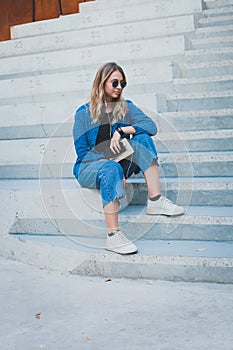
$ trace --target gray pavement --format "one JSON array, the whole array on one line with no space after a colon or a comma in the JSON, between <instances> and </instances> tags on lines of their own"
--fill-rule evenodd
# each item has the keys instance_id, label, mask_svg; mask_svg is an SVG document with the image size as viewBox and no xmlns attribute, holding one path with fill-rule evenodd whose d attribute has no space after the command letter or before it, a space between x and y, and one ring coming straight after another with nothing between
<instances>
[{"instance_id":1,"label":"gray pavement","mask_svg":"<svg viewBox=\"0 0 233 350\"><path fill-rule=\"evenodd\" d=\"M67 349L72 350L103 350L107 349L116 350L130 349L181 350L233 350L233 285L198 283L169 282L152 280L130 280L113 278L107 281L112 276L100 277L83 277L62 272L57 272L40 269L36 267L0 258L0 295L1 299L0 320L0 350L34 350L38 349L53 350ZM35 317L36 313L40 313L40 318Z\"/></svg>"}]
</instances>

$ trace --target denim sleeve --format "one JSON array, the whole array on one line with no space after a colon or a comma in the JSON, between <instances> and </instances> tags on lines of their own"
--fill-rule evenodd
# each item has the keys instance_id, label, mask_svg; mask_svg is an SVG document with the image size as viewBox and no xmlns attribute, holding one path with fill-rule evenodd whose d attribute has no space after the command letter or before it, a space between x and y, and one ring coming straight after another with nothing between
<instances>
[{"instance_id":1,"label":"denim sleeve","mask_svg":"<svg viewBox=\"0 0 233 350\"><path fill-rule=\"evenodd\" d=\"M133 126L136 131L135 135L137 134L144 133L148 134L150 136L154 136L157 132L157 127L153 120L149 117L139 108L131 101L127 100L128 108L128 116L130 124Z\"/></svg>"},{"instance_id":2,"label":"denim sleeve","mask_svg":"<svg viewBox=\"0 0 233 350\"><path fill-rule=\"evenodd\" d=\"M88 143L86 132L86 117L87 119L86 111L85 109L81 107L76 111L74 125L73 130L73 134L74 144L76 152L78 158L77 161L81 163L82 160L86 155L90 149L90 145Z\"/></svg>"},{"instance_id":3,"label":"denim sleeve","mask_svg":"<svg viewBox=\"0 0 233 350\"><path fill-rule=\"evenodd\" d=\"M73 131L74 144L77 156L76 165L81 163L85 163L95 161L105 157L105 155L99 152L96 152L95 148L95 144L98 131L98 127L93 127L91 124L91 119L89 111L86 104L77 110L75 116L75 120L74 124Z\"/></svg>"}]
</instances>

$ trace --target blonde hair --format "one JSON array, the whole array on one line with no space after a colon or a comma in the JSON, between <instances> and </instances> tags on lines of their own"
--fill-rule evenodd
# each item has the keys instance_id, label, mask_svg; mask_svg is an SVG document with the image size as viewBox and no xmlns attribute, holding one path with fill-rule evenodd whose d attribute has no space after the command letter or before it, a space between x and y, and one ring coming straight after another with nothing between
<instances>
[{"instance_id":1,"label":"blonde hair","mask_svg":"<svg viewBox=\"0 0 233 350\"><path fill-rule=\"evenodd\" d=\"M102 65L98 70L95 77L93 84L91 93L90 106L90 112L93 122L95 123L99 121L105 110L105 96L104 94L105 84L110 75L115 71L119 71L122 75L125 82L126 81L126 77L124 72L122 68L118 64L114 62L109 62ZM128 108L126 103L120 93L118 98L114 101L113 114L113 121L120 120L124 117L127 112Z\"/></svg>"}]
</instances>

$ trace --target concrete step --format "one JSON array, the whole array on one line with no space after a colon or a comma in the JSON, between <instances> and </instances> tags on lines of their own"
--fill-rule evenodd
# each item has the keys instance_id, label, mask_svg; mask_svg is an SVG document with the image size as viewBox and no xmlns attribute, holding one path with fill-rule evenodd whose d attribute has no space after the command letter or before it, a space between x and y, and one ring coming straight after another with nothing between
<instances>
[{"instance_id":1,"label":"concrete step","mask_svg":"<svg viewBox=\"0 0 233 350\"><path fill-rule=\"evenodd\" d=\"M187 241L171 240L155 240L157 241L139 239L135 243L139 248L139 254L162 256L181 256L215 258L219 257L229 258L233 258L232 253L232 242L221 242L201 241L203 242L192 240ZM14 236L27 241L47 242L47 243L68 248L92 252L97 251L95 252L103 253L105 238L94 238L80 237L80 241L75 242L64 236L60 235L45 235L22 234L14 234ZM105 253L113 255L111 252ZM199 248L201 244L201 248Z\"/></svg>"},{"instance_id":2,"label":"concrete step","mask_svg":"<svg viewBox=\"0 0 233 350\"><path fill-rule=\"evenodd\" d=\"M0 105L12 104L12 99L17 103L45 103L50 101L68 98L68 99L89 100L92 83L96 69L89 70L87 66L86 70L78 71L73 71L39 75L34 76L22 77L0 80L0 86L1 92L0 101ZM171 62L164 60L164 62L158 62L153 65L155 69L151 70L151 62L144 65L135 63L131 64L123 65L125 69L128 78L130 82L124 91L124 95L129 96L150 94L154 91L172 91L172 84L174 67Z\"/></svg>"},{"instance_id":3,"label":"concrete step","mask_svg":"<svg viewBox=\"0 0 233 350\"><path fill-rule=\"evenodd\" d=\"M68 273L89 276L101 276L106 279L106 275L112 278L142 278L156 280L199 282L232 283L233 279L232 272L233 261L231 253L232 244L223 242L204 242L200 245L198 241L181 242L173 241L154 241L136 240L139 251L137 255L129 256L122 256L112 253L103 250L104 239L93 239L83 238L76 242L64 236L52 237L48 235L43 236L23 235L14 236L8 235L0 249L1 255L12 259L11 254L14 254L14 260L29 264L43 268L58 271L70 271Z\"/></svg>"},{"instance_id":4,"label":"concrete step","mask_svg":"<svg viewBox=\"0 0 233 350\"><path fill-rule=\"evenodd\" d=\"M157 123L159 127L159 134L153 138L156 143L156 147L159 153L170 152L172 153L177 152L184 152L189 151L193 152L206 151L228 151L232 149L233 133L231 129L222 129L218 130L216 127L212 130L207 130L183 131L184 129L177 130L174 124L167 127L167 122L162 123ZM19 140L23 138L29 140L33 138L39 138L43 141L45 137L71 137L73 125L73 118L71 118L60 125L50 123L45 125L40 123L32 125L25 126L21 124L13 127L0 127L0 140ZM200 124L198 128L201 128Z\"/></svg>"},{"instance_id":5,"label":"concrete step","mask_svg":"<svg viewBox=\"0 0 233 350\"><path fill-rule=\"evenodd\" d=\"M161 176L170 176L187 177L191 176L198 177L210 177L233 176L232 169L233 154L230 152L183 152L185 153L161 154L159 158L161 166L161 171L160 169Z\"/></svg>"},{"instance_id":6,"label":"concrete step","mask_svg":"<svg viewBox=\"0 0 233 350\"><path fill-rule=\"evenodd\" d=\"M231 14L233 14L233 6L229 5L229 6L218 7L211 9L207 9L203 11L202 12L203 16L206 17L210 17L214 16L215 17L219 16L223 16Z\"/></svg>"},{"instance_id":7,"label":"concrete step","mask_svg":"<svg viewBox=\"0 0 233 350\"><path fill-rule=\"evenodd\" d=\"M232 47L233 45L233 39L232 35L228 36L214 37L207 38L195 39L191 39L191 45L193 49L212 48L229 47L227 46Z\"/></svg>"},{"instance_id":8,"label":"concrete step","mask_svg":"<svg viewBox=\"0 0 233 350\"><path fill-rule=\"evenodd\" d=\"M225 25L223 26L210 27L196 28L195 31L195 35L194 35L196 39L201 38L219 37L224 36L231 36L233 33L233 25Z\"/></svg>"},{"instance_id":9,"label":"concrete step","mask_svg":"<svg viewBox=\"0 0 233 350\"><path fill-rule=\"evenodd\" d=\"M105 6L103 11L92 11L88 14L83 13L65 16L51 20L40 21L32 23L20 25L12 27L11 33L11 37L19 39L20 38L41 35L48 33L56 33L73 30L77 30L87 28L93 28L105 25L111 25L119 23L125 25L126 22L140 21L144 19L151 19L176 16L188 14L199 13L202 8L202 0L180 0L179 6L177 6L176 0L163 1L163 7L158 1L148 0L146 4L141 2L136 6L132 6L132 4L126 5L124 3L124 8L112 8L109 4ZM125 26L123 30L127 30L127 26ZM167 25L172 25L169 21Z\"/></svg>"},{"instance_id":10,"label":"concrete step","mask_svg":"<svg viewBox=\"0 0 233 350\"><path fill-rule=\"evenodd\" d=\"M72 171L73 165L76 159L76 155L73 146L73 141L71 137L59 137L55 138L50 138L14 140L6 140L0 141L1 152L0 165L0 178L52 178L50 177L58 178L62 176L72 178ZM191 176L233 176L232 167L233 156L231 152L190 152L182 145L181 153L161 153L159 156L161 166L160 171L162 177L167 176L178 176L182 177ZM14 155L17 148L17 159Z\"/></svg>"},{"instance_id":11,"label":"concrete step","mask_svg":"<svg viewBox=\"0 0 233 350\"><path fill-rule=\"evenodd\" d=\"M159 127L159 133L154 138L156 143L156 147L159 153L168 152L181 152L190 151L194 152L205 151L228 151L232 149L233 134L232 130L228 129L201 130L189 131L177 130L175 125L168 127L166 121L161 128L161 123L157 123ZM19 140L23 138L30 140L34 138L39 138L43 141L45 137L71 137L73 125L73 117L59 125L57 124L37 124L25 126L21 124L21 125L0 128L0 140Z\"/></svg>"},{"instance_id":12,"label":"concrete step","mask_svg":"<svg viewBox=\"0 0 233 350\"><path fill-rule=\"evenodd\" d=\"M106 8L118 9L121 10L125 8L125 0L101 0L97 1L82 3L80 5L80 9L81 13L90 14L98 12L106 11ZM153 7L157 9L157 11L162 13L162 17L165 17L166 15L164 11L166 9L172 13L174 13L178 10L176 9L177 5L174 0L166 0L162 3L158 0L152 1L154 0L128 0L126 5L133 7L143 5L146 7L153 5ZM199 12L200 8L200 2L196 1L195 8L192 3L188 1L181 0L179 3L182 11L191 11L188 13ZM186 4L186 9L185 7Z\"/></svg>"},{"instance_id":13,"label":"concrete step","mask_svg":"<svg viewBox=\"0 0 233 350\"><path fill-rule=\"evenodd\" d=\"M69 136L71 135L74 121L74 116L75 112L79 106L87 102L88 99L80 99L76 93L73 97L68 94L58 95L55 102L51 97L51 101L36 101L38 96L33 97L32 101L28 103L20 103L19 99L14 99L14 104L12 104L12 100L9 100L9 104L5 104L0 105L0 139L35 138ZM156 103L155 93L149 94L145 94L126 96L129 98L141 108L144 112L152 117L155 115Z\"/></svg>"},{"instance_id":14,"label":"concrete step","mask_svg":"<svg viewBox=\"0 0 233 350\"><path fill-rule=\"evenodd\" d=\"M87 101L68 100L62 101L44 103L38 103L34 104L30 103L25 103L13 105L4 105L0 106L1 123L0 132L0 139L3 140L33 138L41 138L55 136L69 136L71 135L74 122L74 114L77 107Z\"/></svg>"},{"instance_id":15,"label":"concrete step","mask_svg":"<svg viewBox=\"0 0 233 350\"><path fill-rule=\"evenodd\" d=\"M231 90L233 86L233 75L224 75L220 76L213 76L201 78L188 78L174 79L174 91L180 93L184 92L189 93L187 92L193 93L197 92L214 91L227 92L227 90Z\"/></svg>"},{"instance_id":16,"label":"concrete step","mask_svg":"<svg viewBox=\"0 0 233 350\"><path fill-rule=\"evenodd\" d=\"M167 96L167 107L168 111L184 111L195 110L214 109L233 108L233 91L231 90L221 92L219 91L198 92L192 93L188 93L172 94Z\"/></svg>"},{"instance_id":17,"label":"concrete step","mask_svg":"<svg viewBox=\"0 0 233 350\"><path fill-rule=\"evenodd\" d=\"M224 47L222 48L201 49L199 50L189 50L185 51L185 59L186 63L195 63L205 62L220 61L224 60L224 61L233 59L233 48L229 47Z\"/></svg>"},{"instance_id":18,"label":"concrete step","mask_svg":"<svg viewBox=\"0 0 233 350\"><path fill-rule=\"evenodd\" d=\"M120 9L125 6L125 1L121 0L117 1L118 0L109 0L111 1L103 0L96 0L98 1L94 1L82 3L79 4L80 10L80 12L84 14L88 13L101 11L106 10L106 7L110 7L115 9L119 8ZM143 1L137 0L131 0L127 1L127 6L133 6L137 5L137 6L142 4L146 6L151 5L152 1L150 0L141 0ZM156 1L153 2L156 3Z\"/></svg>"},{"instance_id":19,"label":"concrete step","mask_svg":"<svg viewBox=\"0 0 233 350\"><path fill-rule=\"evenodd\" d=\"M143 239L155 241L159 239L166 240L164 239L185 240L191 240L195 239L199 241L232 241L232 217L213 217L213 215L205 216L205 207L202 206L203 215L191 215L192 208L188 209L183 220L168 220L161 217L150 217L142 214L144 207L131 205L119 216L119 223L122 228L127 234L128 238L132 240ZM21 233L41 235L46 233L52 236L59 234L63 234L72 240L79 242L83 237L106 238L106 225L103 218L98 220L92 219L89 213L89 219L79 221L79 217L69 218L54 218L54 222L49 218L26 218L22 219L18 218L16 223L11 227L11 233ZM138 214L135 218L135 210ZM134 213L130 216L129 212ZM207 219L209 222L207 225Z\"/></svg>"},{"instance_id":20,"label":"concrete step","mask_svg":"<svg viewBox=\"0 0 233 350\"><path fill-rule=\"evenodd\" d=\"M201 78L213 76L218 76L233 75L233 60L225 60L227 61L221 60L223 61L209 62L202 62L188 63L181 65L180 66L181 72L181 76L184 78Z\"/></svg>"},{"instance_id":21,"label":"concrete step","mask_svg":"<svg viewBox=\"0 0 233 350\"><path fill-rule=\"evenodd\" d=\"M134 22L126 22L122 29L122 23L119 24L103 25L96 27L70 31L65 31L61 33L44 34L39 36L16 39L0 42L0 58L15 56L30 55L33 53L40 53L44 52L65 50L79 48L83 48L107 44L127 42L128 44L138 40L142 40L173 35L188 33L194 31L194 15L185 15L181 16L157 19L147 19Z\"/></svg>"},{"instance_id":22,"label":"concrete step","mask_svg":"<svg viewBox=\"0 0 233 350\"><path fill-rule=\"evenodd\" d=\"M207 8L210 9L216 8L220 7L229 6L233 5L233 4L232 0L216 0L214 1L205 1L206 5Z\"/></svg>"},{"instance_id":23,"label":"concrete step","mask_svg":"<svg viewBox=\"0 0 233 350\"><path fill-rule=\"evenodd\" d=\"M216 16L204 18L199 19L198 22L198 26L202 27L213 26L228 25L232 25L233 17L233 15L229 15L231 14L224 16Z\"/></svg>"},{"instance_id":24,"label":"concrete step","mask_svg":"<svg viewBox=\"0 0 233 350\"><path fill-rule=\"evenodd\" d=\"M159 131L166 130L167 132L171 132L176 130L181 131L210 130L233 129L233 109L218 109L216 110L197 110L189 111L169 112L159 113L155 118Z\"/></svg>"},{"instance_id":25,"label":"concrete step","mask_svg":"<svg viewBox=\"0 0 233 350\"><path fill-rule=\"evenodd\" d=\"M20 97L14 97L14 105L11 98L5 99L0 100L0 112L2 107L5 112L9 107L9 111L13 109L14 113L18 114L17 110L18 108L22 110L22 106L26 106L23 113L28 118L27 106L31 105L32 110L36 110L36 113L40 116L44 115L44 119L41 120L47 120L46 117L49 113L50 107L48 106L59 104L64 111L64 115L61 111L57 111L59 120L62 122L71 117L79 106L89 101L90 97L90 91L85 91L85 95L81 93L77 96L77 91L72 91L66 92L55 92L51 94L45 95L46 94L41 95L31 94L30 96ZM157 110L157 101L156 94L150 91L145 93L131 94L127 92L126 98L131 100L138 104L142 109L145 108L146 112L152 114ZM68 108L64 107L67 100L67 107ZM54 124L55 121L55 118L52 118ZM0 116L1 120L4 116ZM58 125L59 127L60 123L59 121ZM5 125L5 122L2 124Z\"/></svg>"},{"instance_id":26,"label":"concrete step","mask_svg":"<svg viewBox=\"0 0 233 350\"><path fill-rule=\"evenodd\" d=\"M157 149L159 153L164 152L182 152L189 151L193 152L208 151L231 151L233 143L233 130L225 129L227 130L189 131L177 131L169 132L161 130L158 135L154 137L156 144Z\"/></svg>"},{"instance_id":27,"label":"concrete step","mask_svg":"<svg viewBox=\"0 0 233 350\"><path fill-rule=\"evenodd\" d=\"M0 105L0 139L9 139L32 138L48 137L53 135L58 137L71 135L74 119L75 110L87 100L71 99L67 97L55 102L52 101L43 103L16 103L9 105Z\"/></svg>"},{"instance_id":28,"label":"concrete step","mask_svg":"<svg viewBox=\"0 0 233 350\"><path fill-rule=\"evenodd\" d=\"M161 178L161 191L165 196L174 202L178 202L186 207L189 202L189 206L228 206L232 206L233 184L233 178L195 178ZM128 180L133 186L133 194L131 204L139 205L145 205L147 200L148 194L144 179L130 179Z\"/></svg>"},{"instance_id":29,"label":"concrete step","mask_svg":"<svg viewBox=\"0 0 233 350\"><path fill-rule=\"evenodd\" d=\"M79 70L82 78L85 73L85 80L90 79L90 71L92 70L104 62L114 60L119 62L138 63L138 64L144 60L158 60L162 57L168 60L172 57L179 55L183 55L186 47L187 47L187 42L183 36L178 35L173 37L158 38L135 41L131 43L124 42L92 47L57 51L44 53L40 53L14 57L2 58L0 62L0 73L1 79L5 79L9 74L11 78L15 78L15 75L30 75L33 79L33 75L39 75L41 78L41 74L54 72L55 73L59 73L72 71L73 74ZM82 65L85 60L85 67ZM160 50L157 49L158 46Z\"/></svg>"},{"instance_id":30,"label":"concrete step","mask_svg":"<svg viewBox=\"0 0 233 350\"><path fill-rule=\"evenodd\" d=\"M10 230L11 233L48 234L54 235L58 233L79 239L81 237L106 237L106 226L104 220L103 210L100 204L100 196L96 191L80 188L75 180L69 181L59 179L56 181L52 180L27 181L23 180L17 181L1 181L1 193L2 203L12 203L12 207L15 212L15 220ZM155 240L159 239L223 241L232 241L232 226L233 220L232 213L232 207L225 206L190 206L188 201L185 215L177 217L153 216L145 214L145 205L130 205L119 213L120 224L123 230L127 231L127 234L130 239L144 239ZM179 204L179 195L176 200ZM232 183L228 185L232 187ZM137 228L135 231L135 224Z\"/></svg>"},{"instance_id":31,"label":"concrete step","mask_svg":"<svg viewBox=\"0 0 233 350\"><path fill-rule=\"evenodd\" d=\"M77 107L87 101L78 101L77 99L71 100L67 98L61 101L44 103L5 105L0 106L0 140L27 138L35 138L71 136L74 120L74 114ZM158 127L159 133L164 132L176 132L206 130L224 130L233 128L233 109L205 110L199 111L156 113L154 112L155 104L155 96L151 96L151 101L145 102L150 97L147 95L143 96L139 96L144 99L145 106L138 104L156 123ZM136 96L133 99L135 102Z\"/></svg>"}]
</instances>

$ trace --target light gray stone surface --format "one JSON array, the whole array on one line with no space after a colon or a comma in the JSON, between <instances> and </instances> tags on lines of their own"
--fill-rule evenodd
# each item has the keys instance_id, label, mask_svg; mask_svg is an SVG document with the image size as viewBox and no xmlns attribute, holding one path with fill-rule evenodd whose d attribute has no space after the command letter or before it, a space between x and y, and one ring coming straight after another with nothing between
<instances>
[{"instance_id":1,"label":"light gray stone surface","mask_svg":"<svg viewBox=\"0 0 233 350\"><path fill-rule=\"evenodd\" d=\"M28 81L33 80L33 75L36 75L35 79L41 78L43 81L43 75L47 72L57 72L62 73L62 71L69 69L70 71L80 69L78 83L85 75L85 81L93 80L97 65L100 66L103 62L112 61L112 60L121 62L126 61L134 62L146 64L145 60L155 60L163 57L163 61L167 57L178 55L183 55L187 42L182 34L171 37L157 37L146 39L136 40L128 42L117 42L105 43L102 45L90 46L86 48L79 48L60 50L56 50L48 52L34 53L23 56L15 56L1 59L0 74L3 76L18 74L25 75L29 75ZM90 69L93 64L95 68ZM1 85L4 83L1 79ZM35 87L41 87L40 84ZM22 77L22 85L24 80ZM67 72L67 77L70 75ZM44 76L48 79L50 77ZM85 60L85 65L83 64Z\"/></svg>"},{"instance_id":2,"label":"light gray stone surface","mask_svg":"<svg viewBox=\"0 0 233 350\"><path fill-rule=\"evenodd\" d=\"M21 56L21 60L23 55L41 52L56 51L75 48L83 48L91 46L104 45L115 42L131 42L136 40L153 38L170 35L176 35L180 33L188 33L194 31L194 15L186 15L178 17L147 19L141 20L140 23L126 21L125 24L119 23L108 25L100 24L102 25L92 28L87 28L78 30L66 31L59 33L55 33L45 34L41 36L34 36L0 42L0 57Z\"/></svg>"},{"instance_id":3,"label":"light gray stone surface","mask_svg":"<svg viewBox=\"0 0 233 350\"><path fill-rule=\"evenodd\" d=\"M89 13L83 13L60 17L52 20L40 21L32 24L32 23L12 27L11 33L13 38L19 38L39 35L47 33L57 33L65 31L82 29L91 27L94 28L99 25L105 25L119 23L124 24L128 21L136 21L141 20L142 12L146 19L154 18L158 18L175 16L187 14L198 13L202 10L202 0L179 0L179 6L177 6L176 0L169 0L163 1L162 7L160 2L149 0L143 2L141 1L136 6L132 3L121 8L114 8L114 4L110 6L105 7L105 11L92 11Z\"/></svg>"},{"instance_id":4,"label":"light gray stone surface","mask_svg":"<svg viewBox=\"0 0 233 350\"><path fill-rule=\"evenodd\" d=\"M84 349L101 350L138 349L175 350L232 350L233 336L232 330L233 326L233 305L232 301L233 285L162 282L155 280L130 280L113 278L108 275L99 278L75 276L61 270L53 273L39 268L1 259L0 264L0 277L1 281L0 290L1 305L0 320L1 325L0 336L1 349L8 350L22 349L27 350L37 349L52 350L60 350L67 349L71 350ZM40 318L34 317L39 312Z\"/></svg>"}]
</instances>

